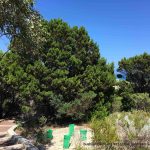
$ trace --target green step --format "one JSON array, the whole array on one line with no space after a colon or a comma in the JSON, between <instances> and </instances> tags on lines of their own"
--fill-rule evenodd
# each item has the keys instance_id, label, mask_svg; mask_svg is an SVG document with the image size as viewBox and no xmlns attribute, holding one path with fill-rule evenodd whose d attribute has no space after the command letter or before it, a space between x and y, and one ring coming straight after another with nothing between
<instances>
[{"instance_id":1,"label":"green step","mask_svg":"<svg viewBox=\"0 0 150 150\"><path fill-rule=\"evenodd\" d=\"M50 128L47 132L47 138L49 139L53 139L53 133L52 135L53 132Z\"/></svg>"},{"instance_id":2,"label":"green step","mask_svg":"<svg viewBox=\"0 0 150 150\"><path fill-rule=\"evenodd\" d=\"M74 129L75 125L73 124L69 124L69 134L71 137L74 133Z\"/></svg>"},{"instance_id":3,"label":"green step","mask_svg":"<svg viewBox=\"0 0 150 150\"><path fill-rule=\"evenodd\" d=\"M69 149L70 145L70 141L71 137L70 135L64 135L64 139L63 146L64 149Z\"/></svg>"},{"instance_id":4,"label":"green step","mask_svg":"<svg viewBox=\"0 0 150 150\"><path fill-rule=\"evenodd\" d=\"M82 141L87 140L87 130L83 129L81 129L80 132L80 138Z\"/></svg>"}]
</instances>

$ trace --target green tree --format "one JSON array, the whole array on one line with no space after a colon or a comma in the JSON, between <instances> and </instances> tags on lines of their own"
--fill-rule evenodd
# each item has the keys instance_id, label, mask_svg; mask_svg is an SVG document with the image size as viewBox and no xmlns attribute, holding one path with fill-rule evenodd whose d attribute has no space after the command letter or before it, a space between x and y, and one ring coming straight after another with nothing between
<instances>
[{"instance_id":1,"label":"green tree","mask_svg":"<svg viewBox=\"0 0 150 150\"><path fill-rule=\"evenodd\" d=\"M73 119L82 119L90 114L90 110L94 109L96 103L99 102L104 103L102 104L108 103L112 100L112 96L114 91L113 87L115 80L113 69L113 64L107 64L104 58L100 57L98 45L92 41L84 27L79 28L77 27L71 27L60 19L55 19L48 22L44 22L48 32L47 43L44 45L45 49L42 54L42 61L44 65L48 68L49 74L44 78L45 91L49 91L50 96L46 98L51 98L49 105L53 105L54 110L53 110L57 117L65 118L66 117L70 117ZM105 99L105 101L102 100Z\"/></svg>"},{"instance_id":2,"label":"green tree","mask_svg":"<svg viewBox=\"0 0 150 150\"><path fill-rule=\"evenodd\" d=\"M5 86L5 90L9 93L11 98L14 97L14 101L8 97L8 98L17 108L19 114L25 114L24 117L28 118L34 117L36 118L45 117L49 120L63 120L67 119L76 120L80 120L89 116L91 111L95 109L97 102L100 106L105 105L109 112L109 104L113 99L114 90L113 86L115 82L114 69L113 64L107 64L106 60L100 56L98 47L89 36L84 27L71 27L60 19L55 19L48 22L44 20L42 25L46 34L45 39L46 39L40 52L38 50L38 59L32 59L32 57L26 57L20 53L16 53L14 49L3 57L1 61L1 72L2 82ZM7 88L11 87L9 92ZM6 98L3 99L4 103Z\"/></svg>"},{"instance_id":3,"label":"green tree","mask_svg":"<svg viewBox=\"0 0 150 150\"><path fill-rule=\"evenodd\" d=\"M20 111L20 107L18 107L19 103L21 105L18 100L19 99L28 99L25 97L19 96L23 93L17 89L20 89L20 86L25 89L25 81L29 81L29 79L33 78L33 76L31 76L27 79L28 76L25 70L28 64L32 63L33 64L35 60L39 59L40 49L41 51L42 45L42 44L45 40L44 36L45 34L43 26L42 28L41 20L42 20L40 15L34 8L34 0L1 0L0 3L0 37L5 36L10 40L10 44L8 50L4 53L0 52L0 93L1 91L0 97L1 99L0 114L5 116L8 110L8 114L14 114L9 112L10 108L13 109L12 112ZM14 53L10 52L4 59L2 58L7 54L10 49ZM26 75L26 80L23 79L22 75ZM11 106L11 108L10 105L15 105L16 107ZM24 87L23 84L22 86L24 80ZM27 90L30 91L30 89ZM21 81L20 83L18 82Z\"/></svg>"},{"instance_id":4,"label":"green tree","mask_svg":"<svg viewBox=\"0 0 150 150\"><path fill-rule=\"evenodd\" d=\"M18 53L29 57L31 54L33 57L37 57L38 49L40 49L44 40L43 37L44 31L41 24L41 17L38 12L34 9L33 4L34 4L33 0L1 0L0 3L0 37L3 36L5 36L9 38L11 42L11 47L15 48L15 49Z\"/></svg>"},{"instance_id":5,"label":"green tree","mask_svg":"<svg viewBox=\"0 0 150 150\"><path fill-rule=\"evenodd\" d=\"M26 83L25 79L27 78L27 74L25 73L23 69L19 64L19 56L11 52L10 52L6 55L4 56L0 63L0 75L1 99L1 110L4 110L1 112L1 116L13 115L16 113L20 112L20 105L23 105L23 96L20 95L24 93L20 91L21 86ZM25 85L24 88L26 87Z\"/></svg>"},{"instance_id":6,"label":"green tree","mask_svg":"<svg viewBox=\"0 0 150 150\"><path fill-rule=\"evenodd\" d=\"M126 79L128 81L132 84L135 92L142 93L146 92L150 93L150 55L146 53L144 53L144 54L136 56L129 58L128 59L124 58L119 62L119 69L117 70L125 70L127 74Z\"/></svg>"}]
</instances>

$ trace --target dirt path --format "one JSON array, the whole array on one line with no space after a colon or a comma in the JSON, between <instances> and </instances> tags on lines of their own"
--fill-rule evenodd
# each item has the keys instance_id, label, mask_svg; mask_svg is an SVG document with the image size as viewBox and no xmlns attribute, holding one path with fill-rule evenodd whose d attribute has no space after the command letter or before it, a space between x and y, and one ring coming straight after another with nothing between
<instances>
[{"instance_id":1,"label":"dirt path","mask_svg":"<svg viewBox=\"0 0 150 150\"><path fill-rule=\"evenodd\" d=\"M14 120L0 120L0 132L7 132L9 128L10 128L15 125L15 124Z\"/></svg>"},{"instance_id":2,"label":"dirt path","mask_svg":"<svg viewBox=\"0 0 150 150\"><path fill-rule=\"evenodd\" d=\"M71 138L70 142L70 146L68 150L75 150L79 145L90 148L90 145L92 141L92 132L90 128L85 125L78 126L80 125L75 125L75 129L74 134ZM47 146L47 150L63 150L63 141L64 135L68 134L69 130L69 127L58 127L56 128L50 128L53 130L53 134L52 145ZM8 131L11 127L15 125L15 121L13 120L0 120L0 133L3 133ZM85 141L81 141L80 138L80 129L86 129L87 131L87 140Z\"/></svg>"}]
</instances>

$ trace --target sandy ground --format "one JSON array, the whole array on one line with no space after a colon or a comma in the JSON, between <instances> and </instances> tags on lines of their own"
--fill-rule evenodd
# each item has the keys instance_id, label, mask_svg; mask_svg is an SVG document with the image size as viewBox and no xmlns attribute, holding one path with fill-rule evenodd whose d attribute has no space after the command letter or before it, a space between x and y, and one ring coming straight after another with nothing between
<instances>
[{"instance_id":1,"label":"sandy ground","mask_svg":"<svg viewBox=\"0 0 150 150\"><path fill-rule=\"evenodd\" d=\"M92 133L91 129L85 126L76 126L75 124L75 130L74 134L71 138L70 142L70 146L68 150L75 150L77 146L81 145L82 146L89 148L91 147L92 137ZM53 136L52 145L48 146L48 148L46 149L51 150L63 150L63 141L64 135L68 134L69 128L67 127L62 128L64 127L60 128L53 128ZM80 129L86 129L87 131L87 140L83 141L80 140Z\"/></svg>"},{"instance_id":2,"label":"sandy ground","mask_svg":"<svg viewBox=\"0 0 150 150\"><path fill-rule=\"evenodd\" d=\"M91 129L85 125L75 125L75 129L74 134L71 138L70 142L70 146L68 150L75 150L79 145L83 146L87 148L91 148L92 137L92 133L93 134ZM47 150L64 150L63 147L63 141L64 135L68 134L69 132L69 127L54 127L50 128L53 130L53 137L52 141L50 145L47 145ZM5 132L7 132L9 128L13 126L14 124L15 126L14 120L0 120L0 133ZM80 140L80 129L86 129L87 131L87 140L83 141Z\"/></svg>"},{"instance_id":3,"label":"sandy ground","mask_svg":"<svg viewBox=\"0 0 150 150\"><path fill-rule=\"evenodd\" d=\"M7 132L9 128L13 126L14 124L15 126L14 120L0 120L0 132Z\"/></svg>"}]
</instances>

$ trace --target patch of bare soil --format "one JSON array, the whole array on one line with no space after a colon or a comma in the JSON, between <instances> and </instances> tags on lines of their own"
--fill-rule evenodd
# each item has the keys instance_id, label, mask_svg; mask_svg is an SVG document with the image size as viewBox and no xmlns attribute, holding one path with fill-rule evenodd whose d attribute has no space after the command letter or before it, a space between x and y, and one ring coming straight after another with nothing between
<instances>
[{"instance_id":1,"label":"patch of bare soil","mask_svg":"<svg viewBox=\"0 0 150 150\"><path fill-rule=\"evenodd\" d=\"M13 120L1 120L0 123L0 132L7 132L8 129L14 125L15 125L15 121Z\"/></svg>"}]
</instances>

